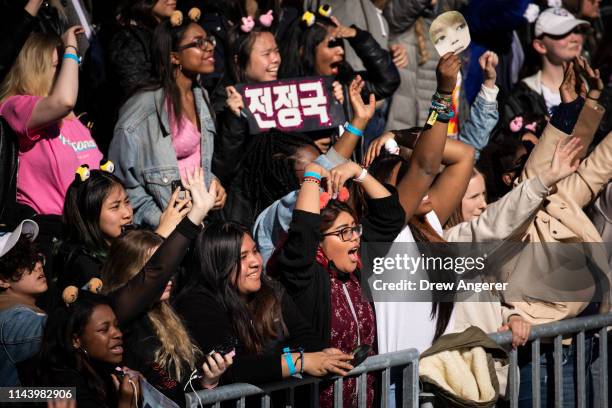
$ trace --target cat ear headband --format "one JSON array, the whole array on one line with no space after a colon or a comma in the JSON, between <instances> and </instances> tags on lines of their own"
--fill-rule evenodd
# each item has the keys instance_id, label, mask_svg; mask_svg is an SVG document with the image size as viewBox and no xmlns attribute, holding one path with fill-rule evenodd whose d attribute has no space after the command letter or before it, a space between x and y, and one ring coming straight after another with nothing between
<instances>
[{"instance_id":1,"label":"cat ear headband","mask_svg":"<svg viewBox=\"0 0 612 408\"><path fill-rule=\"evenodd\" d=\"M67 307L68 306L76 301L78 297L79 290L76 286L72 286L72 285L65 288L62 293L62 298ZM92 278L88 283L81 288L82 290L86 290L92 293L98 294L102 291L103 284L102 280L98 278Z\"/></svg>"},{"instance_id":2,"label":"cat ear headband","mask_svg":"<svg viewBox=\"0 0 612 408\"><path fill-rule=\"evenodd\" d=\"M170 23L172 27L177 27L183 24L183 13L179 10L175 10L170 17ZM188 16L192 22L198 22L201 16L201 12L199 8L194 8L189 9Z\"/></svg>"},{"instance_id":3,"label":"cat ear headband","mask_svg":"<svg viewBox=\"0 0 612 408\"><path fill-rule=\"evenodd\" d=\"M242 17L241 21L240 30L244 33L250 33L254 28L256 23L252 16L248 16L246 17ZM271 27L274 18L273 15L273 11L269 10L266 14L261 14L258 20L260 24L264 27Z\"/></svg>"},{"instance_id":4,"label":"cat ear headband","mask_svg":"<svg viewBox=\"0 0 612 408\"><path fill-rule=\"evenodd\" d=\"M84 182L89 179L90 175L90 170L88 164L83 164L76 169L75 174L75 178L79 181ZM100 161L99 169L108 173L114 173L115 167L113 162L109 160Z\"/></svg>"},{"instance_id":5,"label":"cat ear headband","mask_svg":"<svg viewBox=\"0 0 612 408\"><path fill-rule=\"evenodd\" d=\"M320 210L324 209L328 204L332 197L328 192L321 192L320 195L319 200ZM349 199L350 195L349 191L346 187L342 187L338 193L336 199L341 202L345 202Z\"/></svg>"},{"instance_id":6,"label":"cat ear headband","mask_svg":"<svg viewBox=\"0 0 612 408\"><path fill-rule=\"evenodd\" d=\"M305 11L301 18L301 22L307 27L310 27L314 25L316 21L316 15L310 11ZM332 14L332 6L325 4L327 5L322 5L317 9L318 14L322 17L330 18Z\"/></svg>"}]
</instances>

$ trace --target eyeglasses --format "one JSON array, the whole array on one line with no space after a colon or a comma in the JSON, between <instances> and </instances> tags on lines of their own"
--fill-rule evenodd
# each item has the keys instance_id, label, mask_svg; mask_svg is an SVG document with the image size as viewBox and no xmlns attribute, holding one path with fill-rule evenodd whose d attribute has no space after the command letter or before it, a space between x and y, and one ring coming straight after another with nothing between
<instances>
[{"instance_id":1,"label":"eyeglasses","mask_svg":"<svg viewBox=\"0 0 612 408\"><path fill-rule=\"evenodd\" d=\"M185 45L179 47L179 51L182 51L186 49L191 48L197 47L201 50L205 50L209 48L210 47L214 48L217 44L216 39L214 36L210 36L206 38L197 38L192 42Z\"/></svg>"},{"instance_id":2,"label":"eyeglasses","mask_svg":"<svg viewBox=\"0 0 612 408\"><path fill-rule=\"evenodd\" d=\"M323 236L327 236L334 235L339 237L344 242L349 241L355 237L360 237L362 234L362 225L361 224L351 227L346 227L336 231L323 234Z\"/></svg>"}]
</instances>

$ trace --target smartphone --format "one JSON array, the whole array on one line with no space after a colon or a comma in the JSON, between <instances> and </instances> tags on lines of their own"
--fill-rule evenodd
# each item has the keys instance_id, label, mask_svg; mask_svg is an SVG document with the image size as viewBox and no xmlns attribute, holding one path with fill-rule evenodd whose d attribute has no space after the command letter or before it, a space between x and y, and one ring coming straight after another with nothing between
<instances>
[{"instance_id":1,"label":"smartphone","mask_svg":"<svg viewBox=\"0 0 612 408\"><path fill-rule=\"evenodd\" d=\"M355 367L361 364L368 356L371 350L371 346L367 344L359 345L359 346L353 350L352 355L355 357L349 363L354 367Z\"/></svg>"},{"instance_id":2,"label":"smartphone","mask_svg":"<svg viewBox=\"0 0 612 408\"><path fill-rule=\"evenodd\" d=\"M179 180L173 180L171 183L172 194L178 188L180 191L178 197L178 199L183 200L185 197L185 189L184 189L181 181Z\"/></svg>"}]
</instances>

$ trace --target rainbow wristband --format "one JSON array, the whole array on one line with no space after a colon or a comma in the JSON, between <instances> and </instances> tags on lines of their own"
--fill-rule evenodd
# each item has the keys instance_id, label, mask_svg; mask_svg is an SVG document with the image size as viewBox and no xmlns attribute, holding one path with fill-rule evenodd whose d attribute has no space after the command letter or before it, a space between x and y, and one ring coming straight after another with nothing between
<instances>
[{"instance_id":1,"label":"rainbow wristband","mask_svg":"<svg viewBox=\"0 0 612 408\"><path fill-rule=\"evenodd\" d=\"M364 133L363 131L353 126L348 122L347 121L344 125L344 129L349 132L353 134L358 137L363 137Z\"/></svg>"},{"instance_id":2,"label":"rainbow wristband","mask_svg":"<svg viewBox=\"0 0 612 408\"><path fill-rule=\"evenodd\" d=\"M63 59L71 59L75 61L79 64L81 63L81 59L76 55L71 53L67 53L63 55Z\"/></svg>"},{"instance_id":3,"label":"rainbow wristband","mask_svg":"<svg viewBox=\"0 0 612 408\"><path fill-rule=\"evenodd\" d=\"M321 175L315 172L309 171L304 173L304 178L309 177L317 179L319 181L321 181Z\"/></svg>"},{"instance_id":4,"label":"rainbow wristband","mask_svg":"<svg viewBox=\"0 0 612 408\"><path fill-rule=\"evenodd\" d=\"M297 372L297 370L292 360L291 356L291 352L289 347L287 347L283 349L283 355L285 359L291 376L295 375Z\"/></svg>"}]
</instances>

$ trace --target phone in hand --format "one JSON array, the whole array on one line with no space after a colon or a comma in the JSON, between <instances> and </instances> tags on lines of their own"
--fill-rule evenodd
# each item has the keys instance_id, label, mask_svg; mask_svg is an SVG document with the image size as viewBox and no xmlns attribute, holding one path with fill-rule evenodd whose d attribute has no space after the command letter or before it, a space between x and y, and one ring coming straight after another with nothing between
<instances>
[{"instance_id":1,"label":"phone in hand","mask_svg":"<svg viewBox=\"0 0 612 408\"><path fill-rule=\"evenodd\" d=\"M355 367L361 364L368 356L371 350L371 346L367 344L362 344L357 347L353 350L352 355L354 356L352 361L348 362L354 367Z\"/></svg>"},{"instance_id":2,"label":"phone in hand","mask_svg":"<svg viewBox=\"0 0 612 408\"><path fill-rule=\"evenodd\" d=\"M186 191L183 186L181 181L179 180L173 180L171 183L172 194L178 188L180 191L178 197L178 199L182 200L185 199Z\"/></svg>"}]
</instances>

